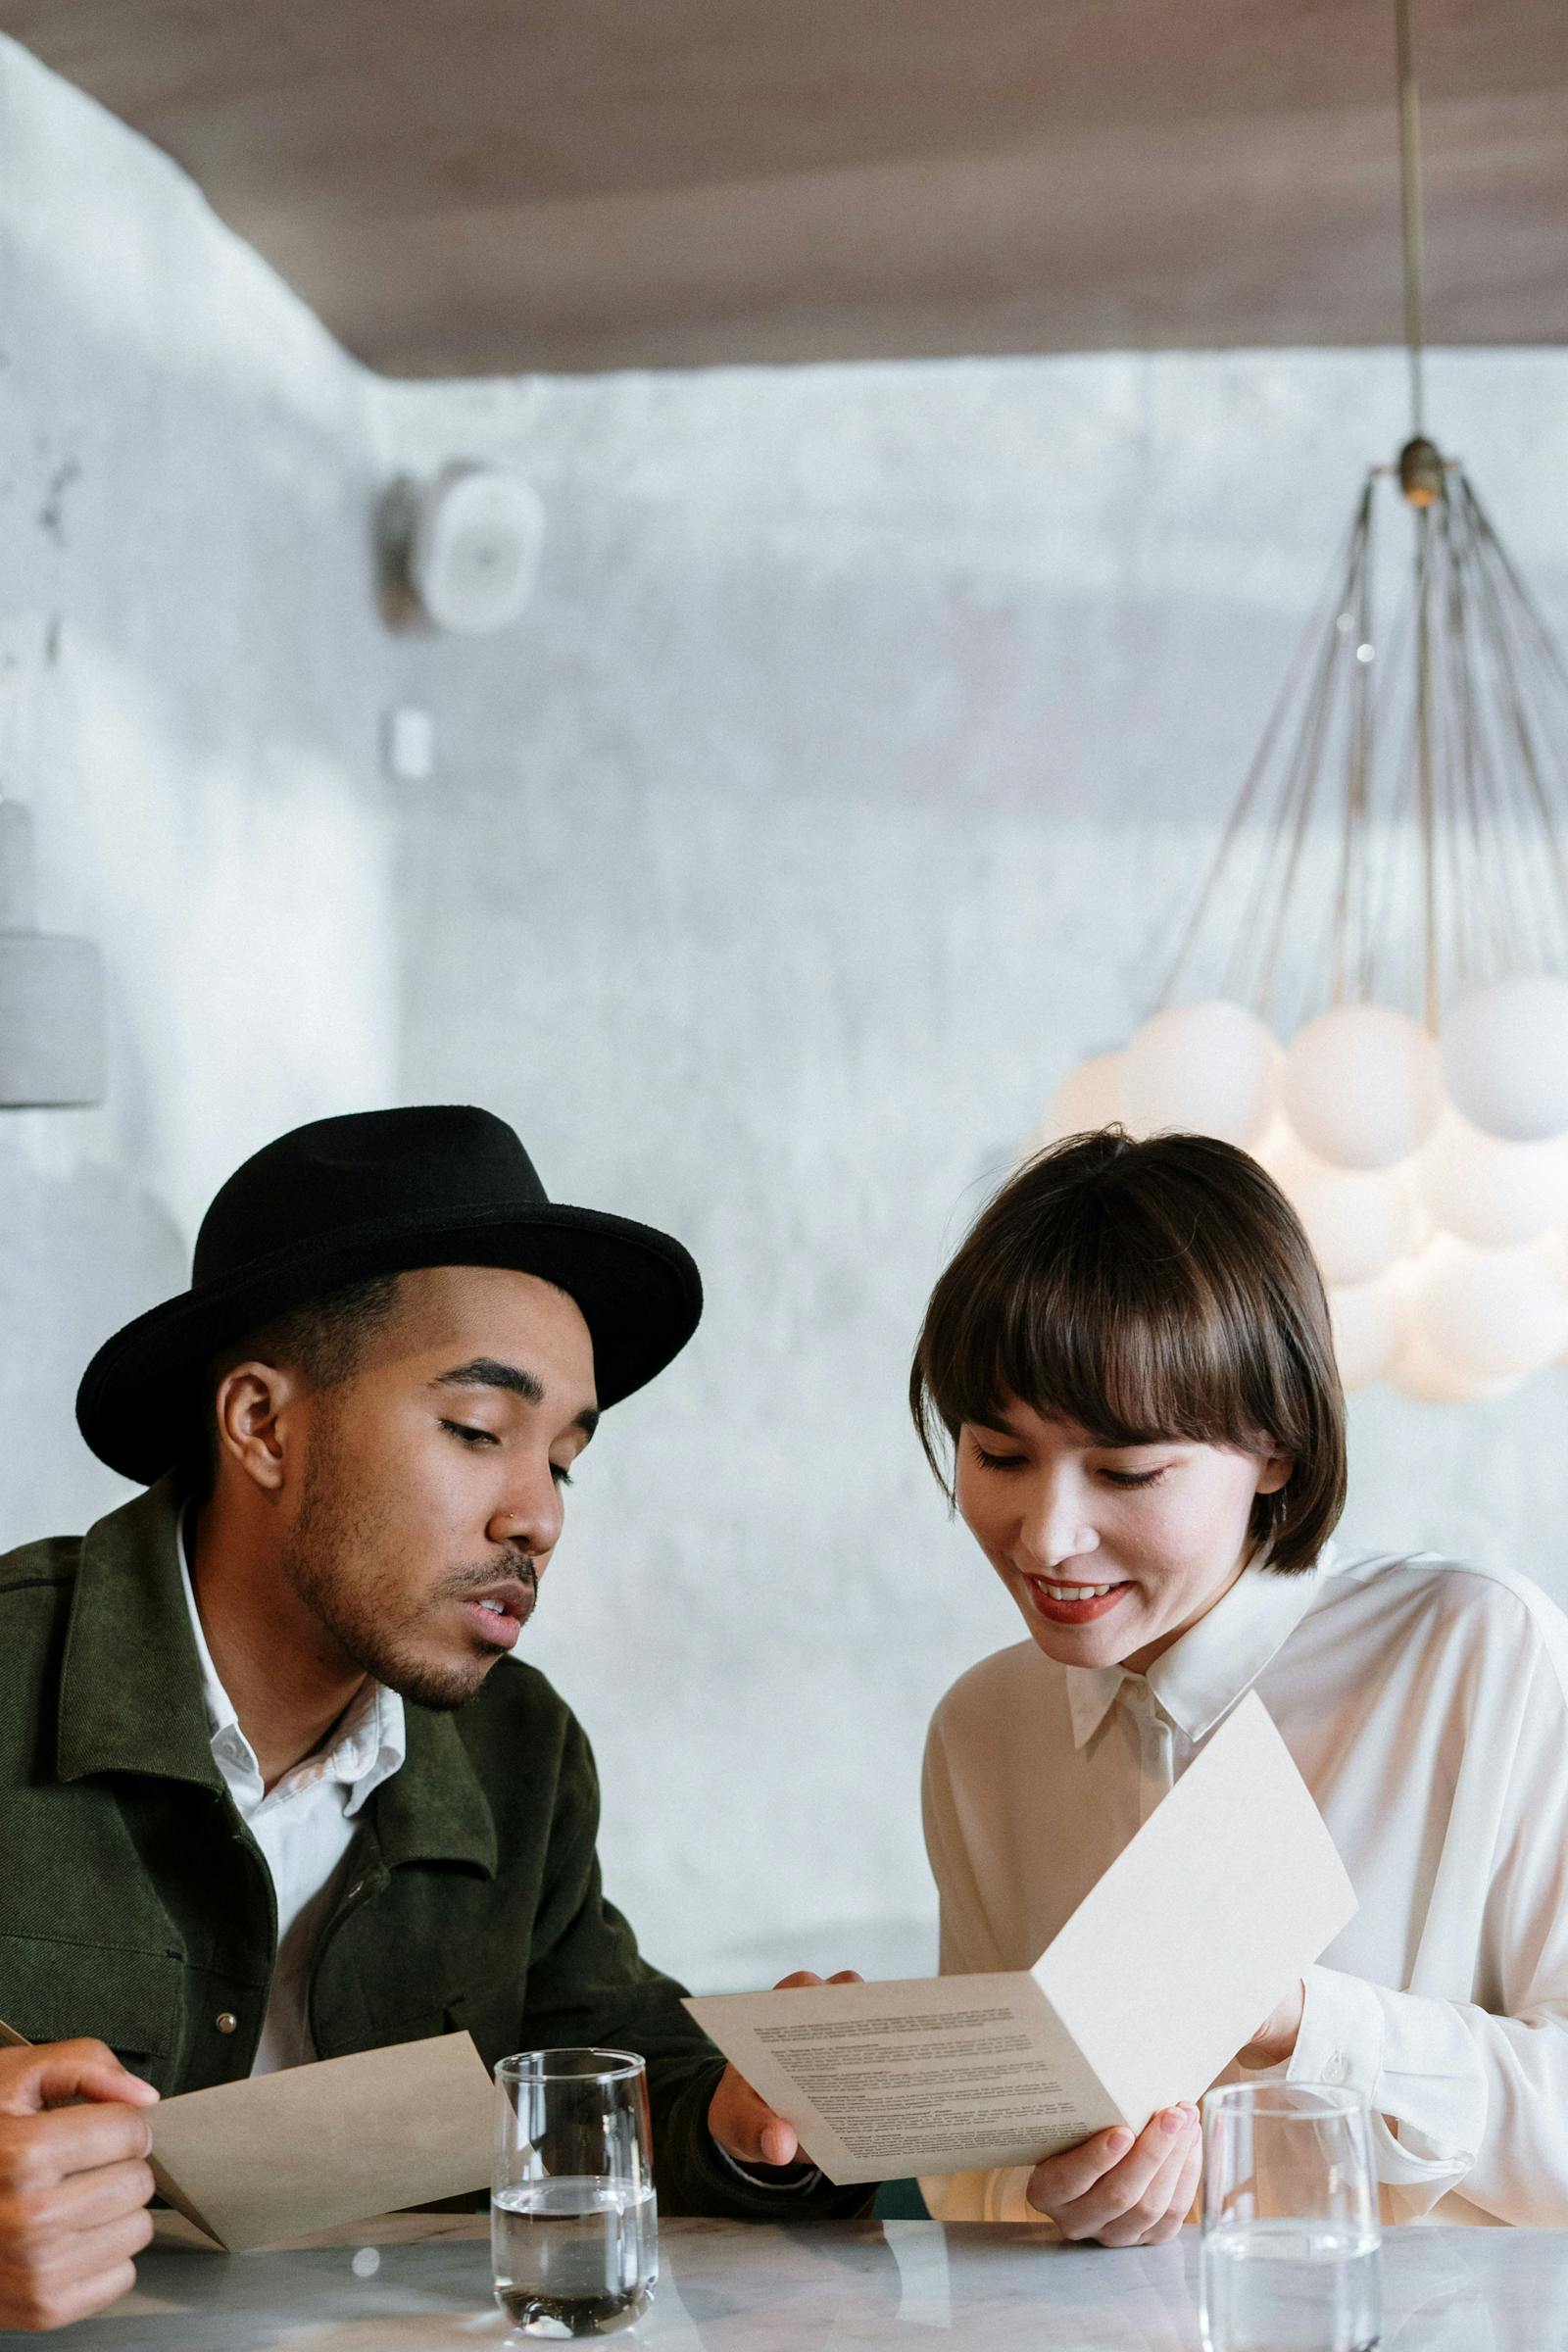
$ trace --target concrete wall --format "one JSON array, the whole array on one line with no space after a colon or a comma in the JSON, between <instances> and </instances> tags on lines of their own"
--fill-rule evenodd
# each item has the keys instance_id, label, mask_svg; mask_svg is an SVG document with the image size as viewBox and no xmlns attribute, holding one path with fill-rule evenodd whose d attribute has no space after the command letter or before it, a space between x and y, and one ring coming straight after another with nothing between
<instances>
[{"instance_id":1,"label":"concrete wall","mask_svg":"<svg viewBox=\"0 0 1568 2352\"><path fill-rule=\"evenodd\" d=\"M42 927L90 935L107 956L111 1082L102 1111L0 1113L0 1544L88 1521L126 1492L76 1440L70 1407L82 1363L117 1322L185 1283L196 1220L217 1183L249 1151L303 1116L390 1098L395 1082L389 856L375 756L385 639L375 615L367 519L373 465L365 377L255 255L220 226L174 166L13 44L0 40L0 785L35 816Z\"/></svg>"},{"instance_id":2,"label":"concrete wall","mask_svg":"<svg viewBox=\"0 0 1568 2352\"><path fill-rule=\"evenodd\" d=\"M81 1361L116 1321L179 1284L200 1206L241 1153L302 1116L380 1099L478 1099L515 1119L554 1192L665 1222L694 1246L710 1287L704 1330L668 1378L611 1416L570 1498L570 1528L528 1646L583 1713L605 1767L607 1876L654 1952L706 1984L745 1982L797 1963L920 1969L932 1945L914 1788L925 1717L948 1681L1016 1627L924 1473L901 1402L910 1339L931 1278L1065 1068L1136 1022L1340 531L1362 466L1400 439L1402 369L1392 355L1181 356L389 387L360 375L168 164L8 45L0 48L0 762L37 817L45 922L99 938L110 959L111 1096L100 1113L0 1114L0 1542L82 1522L118 1493L75 1442L69 1405ZM1520 1562L1568 1598L1560 1381L1492 1407L1433 1412L1378 1393L1357 1404L1352 1542L1445 1544ZM547 498L552 528L538 599L522 625L490 642L388 636L370 600L369 513L385 481L466 453L517 462ZM1434 423L1464 454L1560 626L1568 625L1568 358L1474 353L1434 368ZM391 794L376 778L377 717L393 701L433 712L437 774Z\"/></svg>"},{"instance_id":3,"label":"concrete wall","mask_svg":"<svg viewBox=\"0 0 1568 2352\"><path fill-rule=\"evenodd\" d=\"M517 1121L554 1191L665 1221L694 1247L710 1288L710 1313L691 1350L657 1389L609 1417L569 1502L569 1531L529 1642L584 1714L605 1766L608 1873L653 1949L707 1980L737 1981L793 1965L926 1966L931 1927L914 1789L928 1709L960 1667L1019 1629L921 1465L902 1400L910 1340L932 1276L1058 1078L1082 1052L1121 1041L1142 1016L1369 463L1402 438L1403 368L1396 356L1277 353L929 365L388 389L380 412L390 454L416 466L470 450L519 464L544 492L553 526L536 606L504 640L410 649L402 688L436 715L439 774L400 796L404 1089L484 1099ZM1434 1411L1378 1391L1357 1401L1352 1543L1450 1546L1522 1564L1568 1599L1562 1375L1493 1407ZM1568 357L1475 353L1434 365L1433 422L1463 455L1560 627L1568 627Z\"/></svg>"}]
</instances>

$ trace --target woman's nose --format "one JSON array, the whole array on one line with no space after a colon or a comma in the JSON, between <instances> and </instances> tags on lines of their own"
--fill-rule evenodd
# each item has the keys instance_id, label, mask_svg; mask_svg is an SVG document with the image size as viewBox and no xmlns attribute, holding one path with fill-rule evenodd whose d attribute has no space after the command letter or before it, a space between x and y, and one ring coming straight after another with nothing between
<instances>
[{"instance_id":1,"label":"woman's nose","mask_svg":"<svg viewBox=\"0 0 1568 2352\"><path fill-rule=\"evenodd\" d=\"M1053 1479L1044 1482L1033 1498L1021 1532L1027 1550L1048 1568L1099 1548L1099 1535L1089 1521L1081 1487L1075 1479Z\"/></svg>"}]
</instances>

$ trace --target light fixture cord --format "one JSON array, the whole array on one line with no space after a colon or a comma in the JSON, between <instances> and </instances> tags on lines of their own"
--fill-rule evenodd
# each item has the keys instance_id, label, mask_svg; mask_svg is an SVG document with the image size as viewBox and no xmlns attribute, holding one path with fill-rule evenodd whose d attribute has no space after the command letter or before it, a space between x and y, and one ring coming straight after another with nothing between
<instances>
[{"instance_id":1,"label":"light fixture cord","mask_svg":"<svg viewBox=\"0 0 1568 2352\"><path fill-rule=\"evenodd\" d=\"M1403 275L1404 327L1409 367L1412 438L1424 434L1424 364L1423 245L1419 105L1414 67L1413 40L1414 0L1396 0L1396 11Z\"/></svg>"},{"instance_id":2,"label":"light fixture cord","mask_svg":"<svg viewBox=\"0 0 1568 2352\"><path fill-rule=\"evenodd\" d=\"M1414 64L1413 21L1415 0L1395 0L1399 140L1404 322L1409 370L1412 441L1424 437L1424 360L1423 239L1419 106ZM1431 641L1429 514L1424 502L1415 514L1417 534L1416 750L1424 924L1423 1001L1426 1025L1436 1031L1440 1004L1433 717L1433 650Z\"/></svg>"}]
</instances>

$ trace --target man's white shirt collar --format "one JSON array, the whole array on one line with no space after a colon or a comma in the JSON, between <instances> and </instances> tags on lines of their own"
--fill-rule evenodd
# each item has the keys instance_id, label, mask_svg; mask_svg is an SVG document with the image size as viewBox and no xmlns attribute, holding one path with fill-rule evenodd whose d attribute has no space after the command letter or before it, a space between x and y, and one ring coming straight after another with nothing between
<instances>
[{"instance_id":1,"label":"man's white shirt collar","mask_svg":"<svg viewBox=\"0 0 1568 2352\"><path fill-rule=\"evenodd\" d=\"M331 1745L305 1757L265 1793L260 1765L212 1658L196 1599L187 1544L189 1505L179 1517L177 1550L183 1591L200 1664L213 1756L237 1801L244 1792L247 1809L299 1793L319 1781L336 1781L348 1787L343 1812L352 1819L381 1784L399 1770L406 1758L406 1721L402 1696L370 1678L342 1718Z\"/></svg>"},{"instance_id":2,"label":"man's white shirt collar","mask_svg":"<svg viewBox=\"0 0 1568 2352\"><path fill-rule=\"evenodd\" d=\"M1191 1742L1203 1739L1255 1681L1311 1607L1335 1567L1334 1545L1329 1544L1309 1569L1288 1575L1267 1568L1265 1555L1256 1555L1216 1604L1152 1664L1146 1677L1137 1678L1120 1665L1099 1668L1065 1667L1074 1748L1082 1749L1098 1731L1127 1681L1142 1679L1165 1715Z\"/></svg>"}]
</instances>

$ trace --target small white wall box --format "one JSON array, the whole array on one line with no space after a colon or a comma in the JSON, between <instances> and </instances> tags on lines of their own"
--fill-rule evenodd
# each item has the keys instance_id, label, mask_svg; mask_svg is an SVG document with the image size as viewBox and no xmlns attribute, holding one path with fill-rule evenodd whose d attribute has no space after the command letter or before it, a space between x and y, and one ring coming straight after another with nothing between
<instances>
[{"instance_id":1,"label":"small white wall box","mask_svg":"<svg viewBox=\"0 0 1568 2352\"><path fill-rule=\"evenodd\" d=\"M504 627L523 612L537 579L545 532L545 512L538 494L524 478L499 466L462 460L449 465L416 496L407 558L408 581L425 615L441 629L479 635Z\"/></svg>"},{"instance_id":2,"label":"small white wall box","mask_svg":"<svg viewBox=\"0 0 1568 2352\"><path fill-rule=\"evenodd\" d=\"M435 760L434 716L422 708L402 705L386 711L383 722L383 760L388 773L396 782L424 783L433 776Z\"/></svg>"},{"instance_id":3,"label":"small white wall box","mask_svg":"<svg viewBox=\"0 0 1568 2352\"><path fill-rule=\"evenodd\" d=\"M98 950L86 940L41 934L35 930L31 821L26 810L14 801L0 801L0 1108L77 1107L100 1102L105 1091L104 987Z\"/></svg>"}]
</instances>

